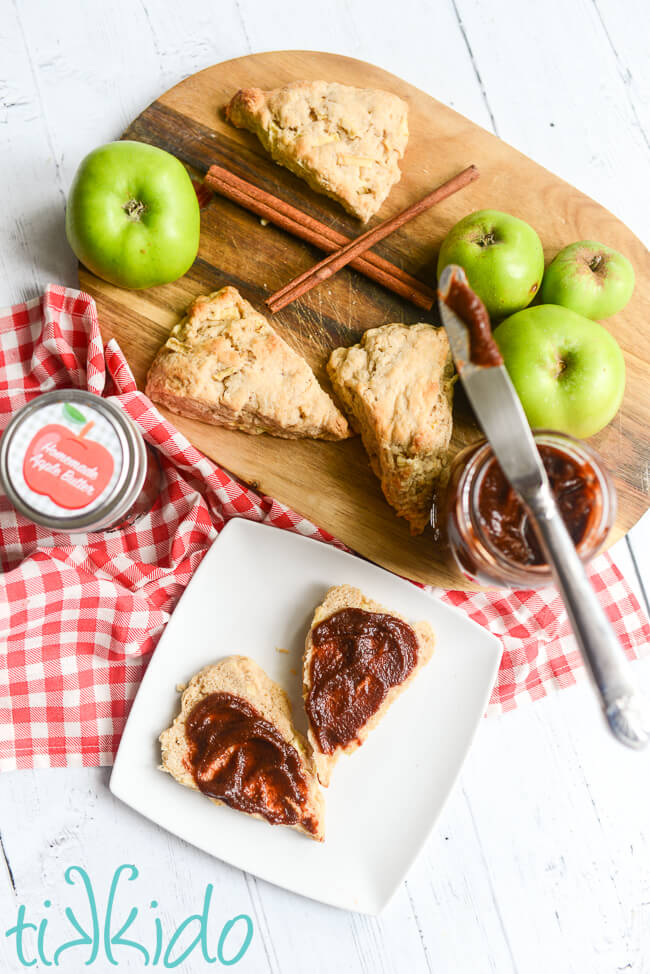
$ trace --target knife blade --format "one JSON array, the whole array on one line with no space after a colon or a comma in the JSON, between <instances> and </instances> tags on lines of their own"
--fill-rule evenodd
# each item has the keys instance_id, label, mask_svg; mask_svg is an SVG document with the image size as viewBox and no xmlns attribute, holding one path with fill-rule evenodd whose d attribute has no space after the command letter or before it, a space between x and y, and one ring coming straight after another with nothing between
<instances>
[{"instance_id":1,"label":"knife blade","mask_svg":"<svg viewBox=\"0 0 650 974\"><path fill-rule=\"evenodd\" d=\"M469 289L465 272L458 265L448 265L441 274L438 289L440 315L448 336L451 352L464 389L505 476L522 500L564 603L579 647L600 698L611 731L620 742L634 749L644 748L650 738L650 713L635 687L626 657L588 579L582 562L557 507L542 461L522 406L493 338L487 313L479 298Z\"/></svg>"},{"instance_id":2,"label":"knife blade","mask_svg":"<svg viewBox=\"0 0 650 974\"><path fill-rule=\"evenodd\" d=\"M511 380L499 354L497 359L502 363L487 366L473 363L468 326L446 303L454 280L467 287L467 278L462 267L450 265L442 272L438 290L440 315L447 334L453 358L465 392L506 477L517 491L524 495L536 490L549 489L548 479L525 414Z\"/></svg>"}]
</instances>

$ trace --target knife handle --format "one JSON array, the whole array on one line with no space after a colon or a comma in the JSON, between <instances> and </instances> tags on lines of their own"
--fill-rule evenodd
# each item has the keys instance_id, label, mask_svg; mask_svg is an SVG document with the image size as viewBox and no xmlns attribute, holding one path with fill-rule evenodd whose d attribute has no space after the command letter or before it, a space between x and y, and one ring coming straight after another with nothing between
<instances>
[{"instance_id":1,"label":"knife handle","mask_svg":"<svg viewBox=\"0 0 650 974\"><path fill-rule=\"evenodd\" d=\"M636 689L631 676L629 663L606 615L588 579L579 555L549 491L547 496L539 495L534 499L527 499L531 519L557 586L563 598L573 630L584 660L601 698L603 710L612 732L622 743L632 748L641 749L646 746L650 737L650 716L645 702Z\"/></svg>"}]
</instances>

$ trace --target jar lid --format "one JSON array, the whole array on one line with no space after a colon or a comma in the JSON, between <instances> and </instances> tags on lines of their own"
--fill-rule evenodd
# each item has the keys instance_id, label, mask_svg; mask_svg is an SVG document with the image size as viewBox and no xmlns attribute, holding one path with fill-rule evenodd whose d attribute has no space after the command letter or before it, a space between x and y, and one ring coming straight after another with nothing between
<instances>
[{"instance_id":1,"label":"jar lid","mask_svg":"<svg viewBox=\"0 0 650 974\"><path fill-rule=\"evenodd\" d=\"M81 390L57 390L37 397L17 412L0 440L0 482L15 507L32 521L59 531L99 530L108 524L122 511L139 488L141 457L144 447L139 433L120 408L97 395Z\"/></svg>"}]
</instances>

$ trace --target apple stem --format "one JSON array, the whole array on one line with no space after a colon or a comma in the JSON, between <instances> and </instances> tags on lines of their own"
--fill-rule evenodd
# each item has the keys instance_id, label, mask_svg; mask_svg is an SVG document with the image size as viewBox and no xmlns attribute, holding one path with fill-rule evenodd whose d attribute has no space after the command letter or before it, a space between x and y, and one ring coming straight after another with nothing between
<instances>
[{"instance_id":1,"label":"apple stem","mask_svg":"<svg viewBox=\"0 0 650 974\"><path fill-rule=\"evenodd\" d=\"M603 255L595 255L589 263L589 266L592 271L595 272L597 271L602 263L603 259Z\"/></svg>"},{"instance_id":2,"label":"apple stem","mask_svg":"<svg viewBox=\"0 0 650 974\"><path fill-rule=\"evenodd\" d=\"M78 434L78 438L84 438L94 425L94 421L91 420L86 423Z\"/></svg>"},{"instance_id":3,"label":"apple stem","mask_svg":"<svg viewBox=\"0 0 650 974\"><path fill-rule=\"evenodd\" d=\"M134 221L139 221L146 208L145 204L142 201L134 199L130 199L124 204L123 208L129 218Z\"/></svg>"},{"instance_id":4,"label":"apple stem","mask_svg":"<svg viewBox=\"0 0 650 974\"><path fill-rule=\"evenodd\" d=\"M495 235L493 231L490 231L477 241L477 242L480 247L487 247L492 245L496 243L496 239Z\"/></svg>"}]
</instances>

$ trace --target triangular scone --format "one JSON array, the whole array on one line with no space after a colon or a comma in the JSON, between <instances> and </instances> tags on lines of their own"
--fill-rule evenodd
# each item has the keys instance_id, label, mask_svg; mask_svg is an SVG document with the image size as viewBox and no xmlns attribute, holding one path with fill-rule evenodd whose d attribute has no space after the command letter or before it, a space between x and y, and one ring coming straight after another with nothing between
<instances>
[{"instance_id":1,"label":"triangular scone","mask_svg":"<svg viewBox=\"0 0 650 974\"><path fill-rule=\"evenodd\" d=\"M226 110L228 120L238 127L253 131L275 160L305 180L313 189L337 200L346 210L365 222L376 213L401 175L398 163L404 154L408 140L407 105L402 99L386 91L360 88L322 81L299 81L269 91L253 88L241 90L233 97Z\"/></svg>"},{"instance_id":2,"label":"triangular scone","mask_svg":"<svg viewBox=\"0 0 650 974\"><path fill-rule=\"evenodd\" d=\"M324 838L324 802L315 774L315 767L306 742L293 726L290 705L285 692L249 657L231 656L202 670L193 677L182 694L180 714L160 736L162 755L161 770L168 772L181 784L200 791L217 804L224 804L270 823L291 826L322 842Z\"/></svg>"},{"instance_id":3,"label":"triangular scone","mask_svg":"<svg viewBox=\"0 0 650 974\"><path fill-rule=\"evenodd\" d=\"M284 438L316 438L334 440L349 437L350 431L346 419L318 383L309 365L275 331L265 318L243 299L235 288L228 286L212 294L196 298L189 308L187 316L173 328L168 340L158 353L149 371L145 392L150 398L177 413L218 425L254 434L266 432Z\"/></svg>"},{"instance_id":4,"label":"triangular scone","mask_svg":"<svg viewBox=\"0 0 650 974\"><path fill-rule=\"evenodd\" d=\"M448 460L447 451L452 430L453 365L446 334L443 329L422 323L412 325L392 324L366 331L359 345L333 350L328 365L328 372L335 391L346 411L353 427L360 432L373 469L380 480L385 497L398 513L409 521L412 534L420 534L428 523L436 481L445 471Z\"/></svg>"},{"instance_id":5,"label":"triangular scone","mask_svg":"<svg viewBox=\"0 0 650 974\"><path fill-rule=\"evenodd\" d=\"M341 585L329 589L322 604L317 607L307 638L303 664L303 693L309 724L308 739L313 748L318 778L323 785L328 786L333 768L341 754L349 754L364 743L369 733L381 720L390 706L432 656L435 639L433 631L428 622L408 623L401 615L389 611L352 586Z\"/></svg>"}]
</instances>

